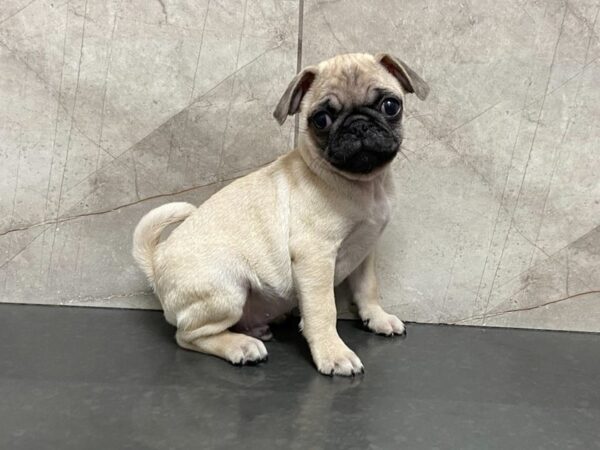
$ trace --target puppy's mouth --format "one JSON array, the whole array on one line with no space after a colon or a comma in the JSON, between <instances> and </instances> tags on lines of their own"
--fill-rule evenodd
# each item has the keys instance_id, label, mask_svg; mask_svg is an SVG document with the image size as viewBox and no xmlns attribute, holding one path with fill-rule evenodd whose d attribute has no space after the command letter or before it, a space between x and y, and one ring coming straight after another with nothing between
<instances>
[{"instance_id":1,"label":"puppy's mouth","mask_svg":"<svg viewBox=\"0 0 600 450\"><path fill-rule=\"evenodd\" d=\"M349 115L336 130L332 130L327 147L325 151L325 156L329 163L338 169L352 173L367 174L390 162L397 155L402 139L384 122L369 114L359 113Z\"/></svg>"}]
</instances>

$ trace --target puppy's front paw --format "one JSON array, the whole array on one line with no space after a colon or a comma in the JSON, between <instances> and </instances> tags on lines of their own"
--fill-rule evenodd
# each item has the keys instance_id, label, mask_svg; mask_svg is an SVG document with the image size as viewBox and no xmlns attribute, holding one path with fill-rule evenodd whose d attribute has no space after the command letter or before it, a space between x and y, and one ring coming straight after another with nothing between
<instances>
[{"instance_id":1,"label":"puppy's front paw","mask_svg":"<svg viewBox=\"0 0 600 450\"><path fill-rule=\"evenodd\" d=\"M364 373L364 368L358 356L340 340L339 342L329 343L322 343L311 349L314 361L318 369L322 374L329 375L353 376L360 373Z\"/></svg>"},{"instance_id":2,"label":"puppy's front paw","mask_svg":"<svg viewBox=\"0 0 600 450\"><path fill-rule=\"evenodd\" d=\"M375 333L388 336L399 335L406 335L406 330L403 322L394 315L386 313L385 311L381 311L363 320L364 325L370 330Z\"/></svg>"}]
</instances>

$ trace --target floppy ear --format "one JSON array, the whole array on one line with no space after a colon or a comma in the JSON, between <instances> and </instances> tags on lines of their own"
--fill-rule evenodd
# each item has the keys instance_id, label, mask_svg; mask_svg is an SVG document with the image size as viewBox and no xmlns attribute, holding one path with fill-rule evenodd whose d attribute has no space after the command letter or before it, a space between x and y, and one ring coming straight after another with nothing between
<instances>
[{"instance_id":1,"label":"floppy ear","mask_svg":"<svg viewBox=\"0 0 600 450\"><path fill-rule=\"evenodd\" d=\"M413 93L421 100L425 100L429 93L430 89L425 81L401 60L387 53L378 53L375 57L376 60L385 67L387 71L391 73L400 83L406 92Z\"/></svg>"},{"instance_id":2,"label":"floppy ear","mask_svg":"<svg viewBox=\"0 0 600 450\"><path fill-rule=\"evenodd\" d=\"M288 115L294 115L299 111L301 102L304 96L309 89L319 70L315 67L311 66L304 69L293 78L280 100L273 113L273 115L280 125L284 123Z\"/></svg>"}]
</instances>

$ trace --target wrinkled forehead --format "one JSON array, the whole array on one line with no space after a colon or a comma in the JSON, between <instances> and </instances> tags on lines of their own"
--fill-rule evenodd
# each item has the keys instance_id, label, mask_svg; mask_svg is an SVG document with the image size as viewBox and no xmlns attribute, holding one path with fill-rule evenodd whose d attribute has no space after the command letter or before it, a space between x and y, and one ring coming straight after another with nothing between
<instances>
[{"instance_id":1,"label":"wrinkled forehead","mask_svg":"<svg viewBox=\"0 0 600 450\"><path fill-rule=\"evenodd\" d=\"M311 87L312 95L310 101L311 107L326 101L337 109L367 104L371 104L385 92L393 93L402 97L402 91L396 79L372 58L348 55L323 62L319 66L319 73Z\"/></svg>"}]
</instances>

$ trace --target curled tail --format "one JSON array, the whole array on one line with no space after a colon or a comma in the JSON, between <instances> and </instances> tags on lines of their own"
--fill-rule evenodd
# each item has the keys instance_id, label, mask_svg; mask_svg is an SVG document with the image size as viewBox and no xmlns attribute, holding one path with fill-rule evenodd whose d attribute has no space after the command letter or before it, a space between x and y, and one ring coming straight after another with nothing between
<instances>
[{"instance_id":1,"label":"curled tail","mask_svg":"<svg viewBox=\"0 0 600 450\"><path fill-rule=\"evenodd\" d=\"M150 281L154 287L154 251L159 241L161 232L169 225L178 222L183 221L197 209L194 205L184 202L173 202L161 206L152 210L143 217L138 224L134 232L133 239L133 256Z\"/></svg>"}]
</instances>

